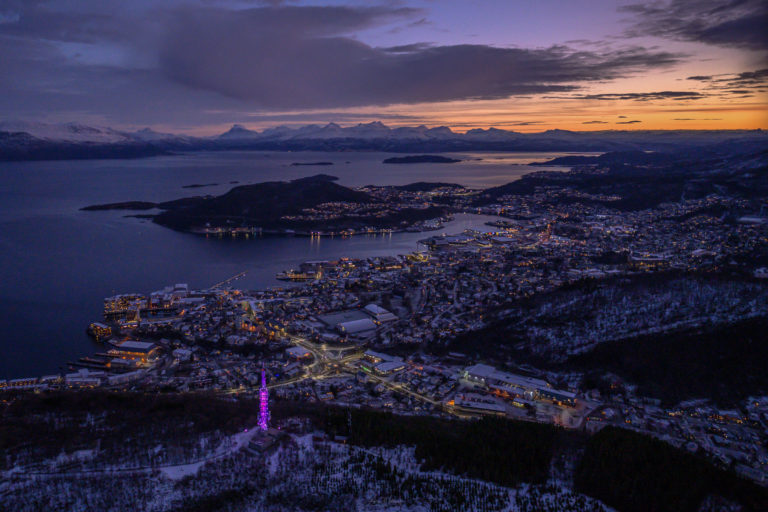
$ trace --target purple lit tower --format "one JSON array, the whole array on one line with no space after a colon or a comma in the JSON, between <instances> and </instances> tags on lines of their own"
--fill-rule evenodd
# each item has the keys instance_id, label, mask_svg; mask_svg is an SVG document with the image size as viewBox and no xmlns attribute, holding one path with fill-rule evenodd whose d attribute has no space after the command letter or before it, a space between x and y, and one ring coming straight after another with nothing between
<instances>
[{"instance_id":1,"label":"purple lit tower","mask_svg":"<svg viewBox=\"0 0 768 512\"><path fill-rule=\"evenodd\" d=\"M266 384L265 370L262 367L261 374L261 386L259 394L260 403L259 404L259 409L258 426L261 431L267 431L268 429L269 418L268 395L268 390Z\"/></svg>"}]
</instances>

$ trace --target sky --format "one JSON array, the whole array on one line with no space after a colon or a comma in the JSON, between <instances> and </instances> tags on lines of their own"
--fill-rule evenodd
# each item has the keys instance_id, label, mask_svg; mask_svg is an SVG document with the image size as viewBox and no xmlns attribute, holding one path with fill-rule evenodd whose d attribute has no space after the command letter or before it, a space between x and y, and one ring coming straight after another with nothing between
<instances>
[{"instance_id":1,"label":"sky","mask_svg":"<svg viewBox=\"0 0 768 512\"><path fill-rule=\"evenodd\" d=\"M654 129L768 129L768 0L661 0L657 1L559 0L267 1L247 0L0 0L0 120L70 122L130 129L144 128L202 135L222 132L235 122L253 129L333 122L344 125L380 121L390 126L447 125L458 131L494 127L516 131Z\"/></svg>"}]
</instances>

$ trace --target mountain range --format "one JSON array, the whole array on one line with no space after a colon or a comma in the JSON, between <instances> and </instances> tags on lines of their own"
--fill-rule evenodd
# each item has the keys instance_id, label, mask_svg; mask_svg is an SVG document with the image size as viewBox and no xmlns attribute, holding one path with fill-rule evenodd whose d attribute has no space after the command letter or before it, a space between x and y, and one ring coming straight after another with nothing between
<instances>
[{"instance_id":1,"label":"mountain range","mask_svg":"<svg viewBox=\"0 0 768 512\"><path fill-rule=\"evenodd\" d=\"M523 133L494 128L470 130L464 133L454 132L450 127L389 127L380 122L374 122L345 127L332 123L324 125L314 124L297 127L280 126L256 132L237 123L224 133L203 137L157 132L149 128L131 131L73 123L51 124L20 121L2 121L0 125L0 160L36 160L102 158L131 158L160 155L183 151L247 150L378 151L402 153L417 152L490 151L667 151L724 144L758 148L768 145L768 133L761 130L682 130L584 131L551 130L535 133Z\"/></svg>"}]
</instances>

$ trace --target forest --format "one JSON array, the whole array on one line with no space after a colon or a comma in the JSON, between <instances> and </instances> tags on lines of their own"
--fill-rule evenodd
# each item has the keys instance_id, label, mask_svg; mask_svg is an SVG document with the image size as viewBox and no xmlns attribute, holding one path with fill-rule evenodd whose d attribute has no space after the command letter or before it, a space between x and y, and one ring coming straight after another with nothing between
<instances>
[{"instance_id":1,"label":"forest","mask_svg":"<svg viewBox=\"0 0 768 512\"><path fill-rule=\"evenodd\" d=\"M272 422L293 432L271 471L292 476L274 480L262 471L263 462L232 449L232 438L256 422L257 400L204 394L149 394L88 391L11 396L0 405L1 493L11 500L29 500L33 489L22 474L39 474L36 490L50 490L37 495L34 502L56 511L70 502L98 502L123 495L125 502L155 510L239 510L255 500L284 510L294 495L306 500L306 511L352 497L429 504L433 511L465 506L463 499L475 500L478 509L497 510L513 499L521 510L579 510L578 505L601 511L600 503L583 501L591 497L622 511L656 510L661 511L696 510L705 503L739 504L746 510L768 510L768 490L716 467L705 459L646 436L623 429L607 428L592 436L542 424L494 418L463 420L421 416L401 416L379 411L279 400L272 401ZM187 464L209 459L198 474L173 483L146 476L169 464ZM316 449L306 452L290 444L323 433L333 457ZM130 478L101 478L116 469L136 474ZM137 493L136 486L156 486L155 494L148 487ZM370 485L375 485L375 497L365 493ZM211 460L210 452L230 454ZM72 486L73 477L83 484ZM156 494L168 491L167 499ZM258 489L272 489L272 495Z\"/></svg>"}]
</instances>

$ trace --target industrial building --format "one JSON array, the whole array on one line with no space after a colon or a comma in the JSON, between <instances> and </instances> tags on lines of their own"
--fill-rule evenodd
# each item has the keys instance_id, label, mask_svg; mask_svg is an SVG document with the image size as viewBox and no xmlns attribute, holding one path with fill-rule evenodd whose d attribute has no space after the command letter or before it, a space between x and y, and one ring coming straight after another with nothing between
<instances>
[{"instance_id":1,"label":"industrial building","mask_svg":"<svg viewBox=\"0 0 768 512\"><path fill-rule=\"evenodd\" d=\"M512 398L518 397L530 400L547 400L560 405L575 406L576 394L566 391L554 389L549 383L543 380L510 373L497 370L492 366L481 364L477 364L464 369L464 379L474 384L485 387L502 396Z\"/></svg>"},{"instance_id":2,"label":"industrial building","mask_svg":"<svg viewBox=\"0 0 768 512\"><path fill-rule=\"evenodd\" d=\"M406 366L401 357L393 356L377 352L368 349L363 355L362 362L360 366L363 370L370 372L374 372L380 375L389 375L404 370Z\"/></svg>"},{"instance_id":3,"label":"industrial building","mask_svg":"<svg viewBox=\"0 0 768 512\"><path fill-rule=\"evenodd\" d=\"M308 350L302 347L298 346L294 346L289 348L285 351L288 356L292 358L298 359L302 359L311 357L312 353Z\"/></svg>"},{"instance_id":4,"label":"industrial building","mask_svg":"<svg viewBox=\"0 0 768 512\"><path fill-rule=\"evenodd\" d=\"M377 326L371 318L364 318L363 319L355 320L336 324L336 328L340 333L350 335L358 335L376 330Z\"/></svg>"},{"instance_id":5,"label":"industrial building","mask_svg":"<svg viewBox=\"0 0 768 512\"><path fill-rule=\"evenodd\" d=\"M367 305L364 309L366 313L370 315L374 320L380 323L395 321L397 320L397 316L387 310L376 304L372 303Z\"/></svg>"},{"instance_id":6,"label":"industrial building","mask_svg":"<svg viewBox=\"0 0 768 512\"><path fill-rule=\"evenodd\" d=\"M155 344L150 342L143 342L130 340L114 344L114 348L109 349L108 354L116 358L138 360L144 364L153 360L158 356L159 347Z\"/></svg>"}]
</instances>

